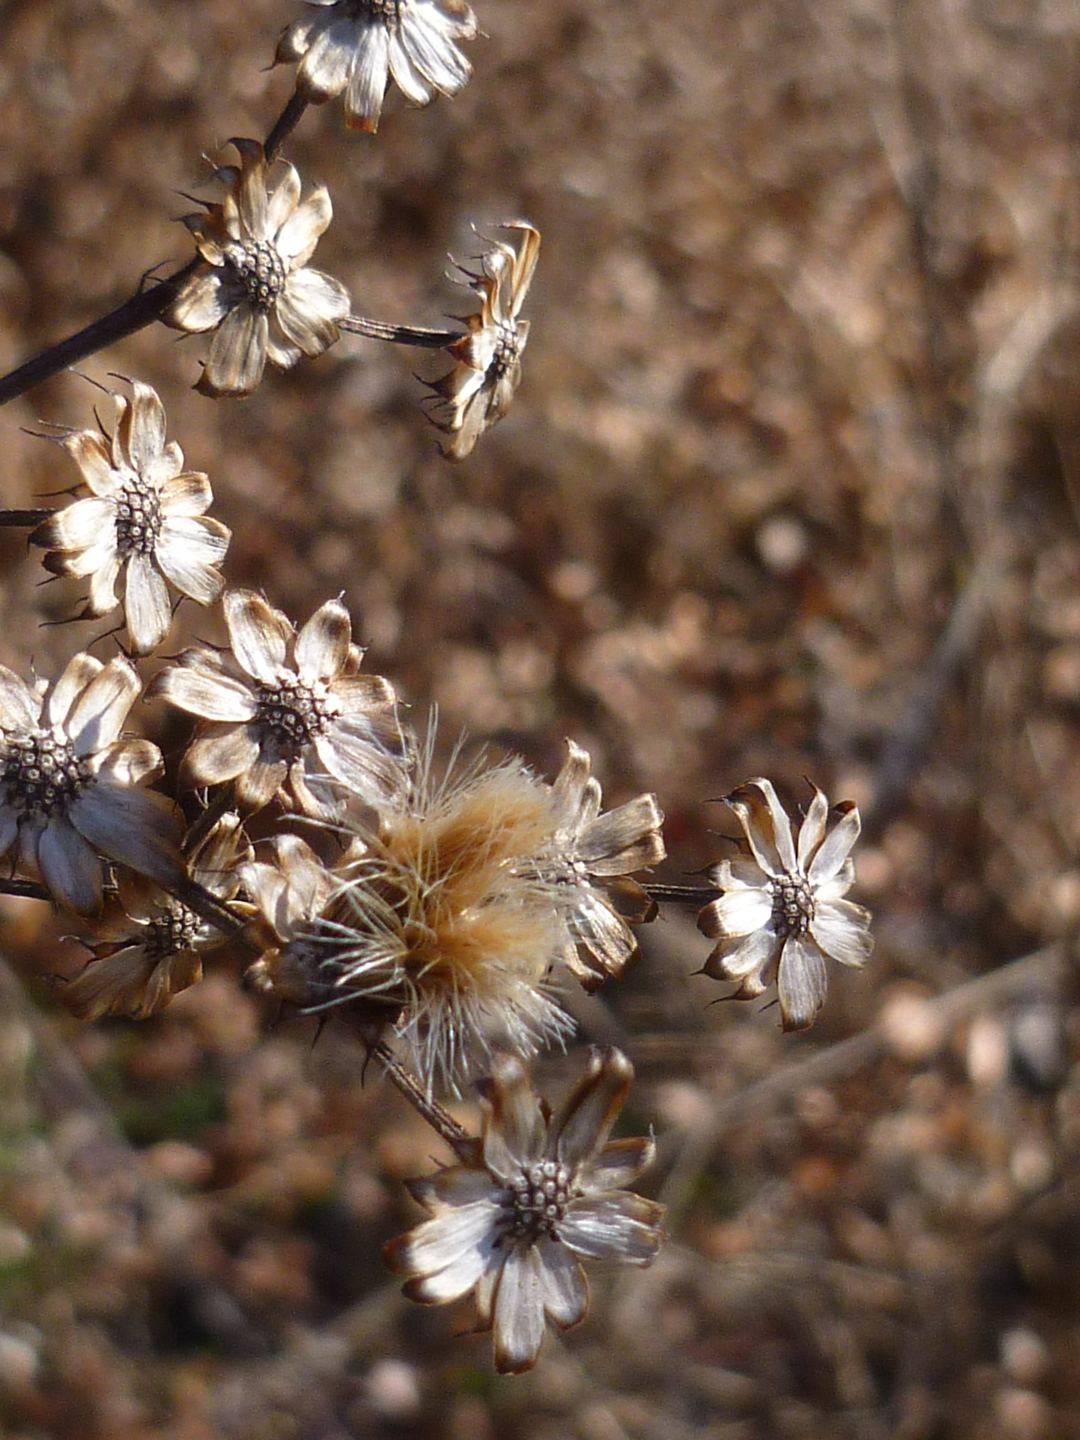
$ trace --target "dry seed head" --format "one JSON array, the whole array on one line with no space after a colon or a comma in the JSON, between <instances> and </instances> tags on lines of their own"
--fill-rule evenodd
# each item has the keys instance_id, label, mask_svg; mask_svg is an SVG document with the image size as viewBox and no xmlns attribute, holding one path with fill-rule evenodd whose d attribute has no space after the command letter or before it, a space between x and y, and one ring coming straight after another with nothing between
<instances>
[{"instance_id":1,"label":"dry seed head","mask_svg":"<svg viewBox=\"0 0 1080 1440\"><path fill-rule=\"evenodd\" d=\"M474 1060L487 1058L494 1043L528 1056L545 1043L564 1041L572 1026L549 992L548 975L568 944L564 908L558 887L537 876L531 861L550 841L555 823L549 790L519 763L512 762L463 777L457 784L430 793L409 810L384 814L380 835L360 858L344 868L318 937L322 943L319 982L332 985L343 1002L362 997L400 1002L399 1030L428 1086L438 1077L454 1087Z\"/></svg>"}]
</instances>

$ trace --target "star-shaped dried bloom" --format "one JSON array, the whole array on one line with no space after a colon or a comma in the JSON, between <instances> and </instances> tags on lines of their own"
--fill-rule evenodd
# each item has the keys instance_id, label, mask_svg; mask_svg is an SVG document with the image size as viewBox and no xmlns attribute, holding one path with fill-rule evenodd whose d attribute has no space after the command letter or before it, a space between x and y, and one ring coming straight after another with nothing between
<instances>
[{"instance_id":1,"label":"star-shaped dried bloom","mask_svg":"<svg viewBox=\"0 0 1080 1440\"><path fill-rule=\"evenodd\" d=\"M376 131L387 86L391 75L409 101L418 106L427 105L437 93L453 96L463 88L473 71L455 42L472 39L477 33L475 16L464 0L349 0L307 0L321 11L296 21L281 34L274 63L299 62L296 81L297 92L306 100L319 104L344 92L347 125L372 133Z\"/></svg>"},{"instance_id":2,"label":"star-shaped dried bloom","mask_svg":"<svg viewBox=\"0 0 1080 1440\"><path fill-rule=\"evenodd\" d=\"M378 829L356 836L342 864L331 873L321 869L302 842L275 841L275 863L245 866L243 882L271 929L252 980L305 1008L381 1013L384 1028L392 1025L429 1093L440 1083L452 1090L489 1060L495 1046L532 1056L544 1044L563 1043L573 1027L550 989L548 977L569 943L561 887L539 875L535 857L550 845L554 820L550 789L515 761L466 773L452 785L432 786L379 816Z\"/></svg>"},{"instance_id":3,"label":"star-shaped dried bloom","mask_svg":"<svg viewBox=\"0 0 1080 1440\"><path fill-rule=\"evenodd\" d=\"M94 956L79 975L58 990L59 1001L78 1018L95 1020L107 1015L145 1019L162 1011L173 996L202 979L202 955L224 943L222 933L183 904L143 878L122 873L118 878L119 911L98 924L88 946ZM203 888L225 903L232 900L239 890L238 865L254 857L236 814L226 814L189 851L189 874Z\"/></svg>"},{"instance_id":4,"label":"star-shaped dried bloom","mask_svg":"<svg viewBox=\"0 0 1080 1440\"><path fill-rule=\"evenodd\" d=\"M185 217L204 263L189 277L162 318L173 327L196 334L216 330L197 389L213 397L250 395L259 385L267 358L282 368L291 368L302 356L317 357L339 338L338 323L350 313L350 297L340 282L306 265L331 220L332 206L327 189L320 185L300 204L301 182L295 167L282 161L282 178L276 189L268 195L264 149L253 139L235 139L230 142L240 154L240 166L221 166L212 178L227 187L223 204L205 203L205 213Z\"/></svg>"},{"instance_id":5,"label":"star-shaped dried bloom","mask_svg":"<svg viewBox=\"0 0 1080 1440\"><path fill-rule=\"evenodd\" d=\"M859 969L871 955L870 912L843 897L855 879L850 852L861 830L858 809L851 803L836 807L842 817L827 834L828 801L818 788L795 841L792 825L769 780L757 778L738 788L725 801L739 818L752 859L725 860L710 875L723 894L702 910L697 921L704 934L719 941L703 968L710 977L739 984L737 999L756 998L776 977L783 1028L792 1032L810 1027L824 1002L827 989L825 956Z\"/></svg>"},{"instance_id":6,"label":"star-shaped dried bloom","mask_svg":"<svg viewBox=\"0 0 1080 1440\"><path fill-rule=\"evenodd\" d=\"M199 786L233 782L241 807L250 811L266 805L287 787L294 802L305 814L330 819L340 811L344 791L375 809L394 802L405 790L408 745L397 716L395 690L385 678L358 674L362 653L352 642L350 617L339 598L321 605L297 634L289 620L255 592L239 589L225 592L223 607L231 645L230 653L195 646L157 676L150 692L209 722L189 749L186 772Z\"/></svg>"},{"instance_id":7,"label":"star-shaped dried bloom","mask_svg":"<svg viewBox=\"0 0 1080 1440\"><path fill-rule=\"evenodd\" d=\"M495 1366L500 1373L522 1373L535 1365L548 1319L561 1332L583 1320L589 1300L582 1259L648 1265L661 1245L664 1206L625 1190L652 1162L655 1148L651 1139L608 1140L633 1078L633 1068L621 1051L593 1051L583 1076L554 1115L534 1092L521 1062L504 1056L482 1088L483 1132L461 1163L410 1185L410 1191L431 1217L384 1247L384 1257L391 1270L406 1277L405 1294L420 1303L441 1305L474 1293L479 1328L494 1330Z\"/></svg>"},{"instance_id":8,"label":"star-shaped dried bloom","mask_svg":"<svg viewBox=\"0 0 1080 1440\"><path fill-rule=\"evenodd\" d=\"M565 963L587 991L593 991L606 979L620 974L639 947L629 924L649 921L656 915L656 905L631 875L661 862L666 857L661 828L664 818L653 794L645 794L609 812L601 813L602 794L600 784L591 773L591 757L584 749L568 739L566 760L552 787L557 829L549 854L541 863L542 873L566 887L569 901L566 913L572 941L566 948Z\"/></svg>"},{"instance_id":9,"label":"star-shaped dried bloom","mask_svg":"<svg viewBox=\"0 0 1080 1440\"><path fill-rule=\"evenodd\" d=\"M160 750L146 739L117 737L142 684L128 660L117 656L106 665L87 653L76 653L52 688L32 687L0 665L0 856L16 849L17 861L32 877L40 877L59 903L82 913L97 913L102 903L102 855L171 888L180 882L186 871L179 851L180 815L168 798L138 786L162 773Z\"/></svg>"},{"instance_id":10,"label":"star-shaped dried bloom","mask_svg":"<svg viewBox=\"0 0 1080 1440\"><path fill-rule=\"evenodd\" d=\"M521 378L521 358L529 335L529 322L518 319L536 267L540 246L540 231L524 220L505 222L500 229L521 232L518 249L506 242L492 241L493 248L482 256L478 273L459 266L467 287L481 298L481 313L461 317L469 332L445 347L456 363L453 369L430 386L436 398L428 397L430 420L449 437L442 450L449 460L461 461L471 453L481 435L506 415Z\"/></svg>"},{"instance_id":11,"label":"star-shaped dried bloom","mask_svg":"<svg viewBox=\"0 0 1080 1440\"><path fill-rule=\"evenodd\" d=\"M124 575L124 609L132 650L139 655L149 654L162 644L170 626L172 613L166 579L182 594L205 606L218 598L224 581L216 568L223 560L231 537L228 527L204 514L214 499L206 474L184 470L183 452L175 442L166 442L165 411L157 394L150 386L132 380L132 399L113 393L117 419L112 436L94 430L75 430L61 436L59 441L78 464L90 494L46 519L30 534L30 542L47 550L43 563L53 574L90 578L90 593L81 616L100 617L117 607L116 582Z\"/></svg>"}]
</instances>

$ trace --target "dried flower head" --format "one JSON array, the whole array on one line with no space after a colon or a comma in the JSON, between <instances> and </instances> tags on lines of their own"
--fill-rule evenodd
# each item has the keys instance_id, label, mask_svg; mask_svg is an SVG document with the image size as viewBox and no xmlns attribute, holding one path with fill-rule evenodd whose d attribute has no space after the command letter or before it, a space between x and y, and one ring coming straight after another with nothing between
<instances>
[{"instance_id":1,"label":"dried flower head","mask_svg":"<svg viewBox=\"0 0 1080 1440\"><path fill-rule=\"evenodd\" d=\"M144 1019L162 1011L172 997L202 979L202 955L222 944L223 934L183 904L141 877L131 877L122 873L118 879L120 910L98 925L88 946L94 956L79 975L58 990L58 1000L78 1018L93 1020L109 1015ZM232 900L239 890L238 864L254 857L236 814L226 814L188 850L190 876L223 903Z\"/></svg>"},{"instance_id":2,"label":"dried flower head","mask_svg":"<svg viewBox=\"0 0 1080 1440\"><path fill-rule=\"evenodd\" d=\"M520 1374L535 1365L548 1319L561 1331L581 1322L588 1310L588 1288L581 1262L584 1258L646 1266L660 1249L663 1206L624 1189L652 1163L655 1148L651 1139L607 1139L629 1091L634 1069L621 1051L593 1051L583 1076L554 1115L535 1093L519 1060L502 1056L483 1088L483 1134L463 1163L411 1184L410 1191L431 1217L384 1247L384 1258L392 1270L406 1277L405 1294L423 1304L443 1304L474 1293L479 1328L493 1330L497 1371Z\"/></svg>"},{"instance_id":3,"label":"dried flower head","mask_svg":"<svg viewBox=\"0 0 1080 1440\"><path fill-rule=\"evenodd\" d=\"M175 442L166 442L165 411L157 394L150 386L132 380L132 399L113 393L117 419L112 436L93 430L72 430L59 440L78 465L90 494L43 521L30 535L30 542L48 551L42 563L55 574L90 578L90 592L81 617L101 617L116 608L116 583L124 572L124 609L132 650L139 655L151 654L163 641L173 618L166 579L182 594L206 606L219 596L224 581L216 568L223 560L231 537L228 527L204 514L214 499L206 474L185 471L182 451Z\"/></svg>"},{"instance_id":4,"label":"dried flower head","mask_svg":"<svg viewBox=\"0 0 1080 1440\"><path fill-rule=\"evenodd\" d=\"M141 684L129 661L119 656L106 665L87 653L76 654L51 688L29 686L7 668L0 665L0 856L16 847L18 862L32 877L40 876L59 903L84 914L99 911L102 900L101 854L167 886L175 886L186 874L178 847L180 820L176 807L165 796L136 787L162 773L161 752L147 740L117 738Z\"/></svg>"},{"instance_id":5,"label":"dried flower head","mask_svg":"<svg viewBox=\"0 0 1080 1440\"><path fill-rule=\"evenodd\" d=\"M471 75L471 66L455 43L476 36L476 18L464 0L446 0L442 6L433 0L308 0L309 4L321 7L321 12L296 21L280 35L274 63L299 62L296 83L298 93L307 100L319 104L344 92L347 125L372 133L376 131L387 86L391 75L409 101L420 107L429 103L437 92L452 96L462 89Z\"/></svg>"},{"instance_id":6,"label":"dried flower head","mask_svg":"<svg viewBox=\"0 0 1080 1440\"><path fill-rule=\"evenodd\" d=\"M430 386L436 398L429 397L429 419L449 437L442 451L449 460L460 461L470 454L481 435L506 415L521 378L521 358L529 335L529 322L518 318L532 280L540 249L540 231L524 220L505 222L500 229L521 232L520 247L499 241L490 241L494 248L482 255L478 273L458 265L466 286L481 298L481 313L461 317L469 332L445 347L456 363L453 369Z\"/></svg>"},{"instance_id":7,"label":"dried flower head","mask_svg":"<svg viewBox=\"0 0 1080 1440\"><path fill-rule=\"evenodd\" d=\"M867 963L873 944L868 928L871 916L865 908L842 898L854 881L854 866L849 854L860 832L860 817L855 805L840 805L841 820L826 834L829 805L818 788L795 841L792 825L769 780L758 778L738 788L725 801L739 818L752 858L721 862L711 876L723 894L700 912L698 923L704 934L719 941L703 968L710 977L738 983L737 999L755 998L776 976L784 1030L803 1030L812 1024L826 997L825 955L856 969Z\"/></svg>"},{"instance_id":8,"label":"dried flower head","mask_svg":"<svg viewBox=\"0 0 1080 1440\"><path fill-rule=\"evenodd\" d=\"M271 195L266 190L266 162L262 146L252 139L231 140L240 156L240 166L221 166L212 178L227 187L224 203L204 203L206 213L184 217L205 263L192 274L162 318L174 327L194 334L217 330L197 389L213 397L250 395L259 385L267 358L282 368L291 368L302 356L317 357L339 338L338 322L350 312L350 298L340 282L306 265L331 220L333 208L326 187L317 187L302 204L300 176L292 165L282 162L282 179Z\"/></svg>"},{"instance_id":9,"label":"dried flower head","mask_svg":"<svg viewBox=\"0 0 1080 1440\"><path fill-rule=\"evenodd\" d=\"M661 828L664 818L653 794L642 795L610 812L601 814L601 785L591 773L591 758L585 750L568 739L566 760L552 787L557 829L549 852L541 861L542 874L568 888L567 921L573 942L566 948L565 963L586 990L593 991L607 978L621 974L638 947L629 924L650 921L658 908L631 875L661 862L666 857Z\"/></svg>"},{"instance_id":10,"label":"dried flower head","mask_svg":"<svg viewBox=\"0 0 1080 1440\"><path fill-rule=\"evenodd\" d=\"M408 746L397 716L395 691L385 678L358 674L362 653L352 642L350 616L339 598L324 603L297 633L287 618L254 592L239 589L226 592L223 605L232 653L200 647L190 649L156 677L150 691L209 723L187 752L186 767L195 783L206 785L235 781L237 800L249 811L268 804L287 785L297 806L312 817L331 818L339 812L343 791L376 808L393 802L406 790L405 760Z\"/></svg>"},{"instance_id":11,"label":"dried flower head","mask_svg":"<svg viewBox=\"0 0 1080 1440\"><path fill-rule=\"evenodd\" d=\"M415 795L411 804L382 812L378 833L359 839L328 883L312 879L306 852L294 880L285 863L298 850L278 851L275 866L246 866L243 881L279 938L264 954L259 973L270 988L313 1009L355 1004L380 1006L410 1051L413 1063L430 1091L438 1079L454 1088L477 1061L486 1063L494 1044L531 1056L542 1044L562 1042L573 1027L549 990L548 977L568 941L559 888L538 875L535 859L549 844L554 826L550 791L519 763L508 762ZM281 890L282 875L296 898Z\"/></svg>"}]
</instances>

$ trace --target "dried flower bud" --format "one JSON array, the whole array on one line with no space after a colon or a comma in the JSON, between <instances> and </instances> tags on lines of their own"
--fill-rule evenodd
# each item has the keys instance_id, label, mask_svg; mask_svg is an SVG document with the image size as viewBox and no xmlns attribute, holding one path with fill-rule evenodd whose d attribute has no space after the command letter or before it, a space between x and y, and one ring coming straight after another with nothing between
<instances>
[{"instance_id":1,"label":"dried flower bud","mask_svg":"<svg viewBox=\"0 0 1080 1440\"><path fill-rule=\"evenodd\" d=\"M58 989L58 1000L78 1018L94 1020L110 1014L142 1019L161 1012L173 996L202 979L202 954L221 945L223 938L220 932L180 902L149 882L122 874L118 881L120 911L96 927L94 937L86 943L94 957L78 976ZM189 874L198 884L222 901L232 900L239 890L238 864L254 857L236 814L227 814L189 851Z\"/></svg>"},{"instance_id":2,"label":"dried flower bud","mask_svg":"<svg viewBox=\"0 0 1080 1440\"><path fill-rule=\"evenodd\" d=\"M165 412L153 388L132 380L132 400L115 393L116 424L112 436L86 429L63 434L60 441L78 465L91 494L54 514L31 533L30 542L47 550L43 564L55 574L90 578L90 593L80 618L104 616L117 606L116 583L124 575L124 613L134 654L147 655L159 647L169 630L172 614L166 579L182 594L205 606L218 598L224 581L216 567L224 560L231 533L222 522L204 515L214 498L206 474L185 471L183 453L175 442L166 443Z\"/></svg>"},{"instance_id":3,"label":"dried flower bud","mask_svg":"<svg viewBox=\"0 0 1080 1440\"><path fill-rule=\"evenodd\" d=\"M588 1288L581 1262L584 1258L647 1266L659 1250L664 1207L624 1189L652 1163L655 1148L651 1139L607 1139L629 1091L634 1069L620 1050L593 1051L582 1078L553 1115L533 1091L522 1064L512 1057L501 1057L481 1091L484 1107L483 1133L468 1161L411 1184L410 1191L431 1217L386 1246L383 1255L391 1269L407 1278L405 1294L423 1304L443 1304L474 1293L479 1328L493 1330L497 1371L520 1374L535 1365L548 1319L561 1331L581 1322L588 1310Z\"/></svg>"},{"instance_id":4,"label":"dried flower bud","mask_svg":"<svg viewBox=\"0 0 1080 1440\"><path fill-rule=\"evenodd\" d=\"M703 968L710 977L738 983L737 999L756 998L776 977L784 1030L808 1029L823 1004L827 987L825 955L856 969L867 962L874 944L868 930L871 913L843 897L854 881L854 864L848 856L860 832L860 817L855 805L842 806L840 822L826 835L828 801L818 788L795 841L791 823L768 779L755 779L740 787L726 799L742 826L751 858L723 862L711 874L723 894L700 912L698 923L704 934L719 941Z\"/></svg>"},{"instance_id":5,"label":"dried flower bud","mask_svg":"<svg viewBox=\"0 0 1080 1440\"><path fill-rule=\"evenodd\" d=\"M489 242L495 247L482 256L478 273L458 265L466 286L481 298L481 313L461 317L469 332L445 347L456 363L454 368L431 386L436 398L429 397L429 419L450 438L442 449L446 458L459 462L471 453L480 436L506 415L521 378L521 359L529 335L529 322L518 319L530 286L539 254L540 232L525 220L508 221L499 228L522 233L520 248L498 241Z\"/></svg>"},{"instance_id":6,"label":"dried flower bud","mask_svg":"<svg viewBox=\"0 0 1080 1440\"><path fill-rule=\"evenodd\" d=\"M216 331L197 389L213 397L250 395L259 386L267 359L287 370L303 356L317 357L339 338L338 323L350 313L350 298L340 282L306 265L331 220L333 210L327 189L320 185L300 204L301 182L295 167L282 161L282 181L270 195L266 188L266 162L262 146L252 139L232 139L241 165L220 167L212 177L228 190L223 204L204 203L206 213L184 217L203 260L162 317L169 326L193 333Z\"/></svg>"}]
</instances>

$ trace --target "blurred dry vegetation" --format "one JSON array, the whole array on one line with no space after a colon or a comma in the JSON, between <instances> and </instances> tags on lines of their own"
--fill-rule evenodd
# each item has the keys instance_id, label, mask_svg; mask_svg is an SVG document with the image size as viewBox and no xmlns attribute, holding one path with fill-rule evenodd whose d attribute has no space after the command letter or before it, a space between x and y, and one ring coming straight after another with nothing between
<instances>
[{"instance_id":1,"label":"blurred dry vegetation","mask_svg":"<svg viewBox=\"0 0 1080 1440\"><path fill-rule=\"evenodd\" d=\"M837 976L822 1020L809 1037L781 1037L774 1010L716 1004L690 918L670 914L651 929L632 979L578 1005L583 1039L618 1039L639 1067L630 1124L658 1128L662 1162L651 1184L673 1205L671 1242L650 1272L597 1279L592 1317L520 1381L492 1378L487 1340L457 1336L467 1317L409 1307L379 1266L378 1246L416 1217L397 1180L430 1169L434 1138L359 1061L349 1037L260 1011L226 966L150 1023L81 1026L55 1010L47 976L75 973L84 952L38 903L4 902L2 942L17 971L0 996L0 1425L13 1440L336 1440L385 1435L456 1440L1050 1437L1080 1435L1080 1015L1073 970L1080 897L1079 15L1073 0L684 0L481 0L474 80L459 99L414 112L392 97L376 141L345 133L338 105L309 113L287 151L309 181L329 184L336 215L315 262L345 281L363 314L429 324L462 305L442 276L445 252L475 254L470 227L525 215L544 232L523 386L511 415L459 469L442 462L417 408L427 359L353 338L238 404L193 394L201 343L154 327L82 365L83 376L135 375L158 387L191 465L208 471L233 538L229 580L259 587L296 619L343 591L375 670L392 676L421 716L436 703L446 746L463 730L552 774L566 734L591 748L610 802L653 788L667 812L672 881L722 855L723 809L707 802L753 774L770 774L791 804L806 799L805 775L865 808L860 897L876 910L877 953L867 974ZM0 25L0 368L7 369L126 298L147 268L188 256L178 216L230 135L263 135L290 93L290 74L265 68L295 0L2 0ZM2 500L22 506L75 480L61 451L27 434L42 421L90 425L96 391L66 375L3 412ZM4 664L49 673L94 630L40 627L73 601L5 531L1 576ZM575 1057L539 1067L552 1092L566 1084ZM183 610L190 631L210 638L213 622Z\"/></svg>"}]
</instances>

